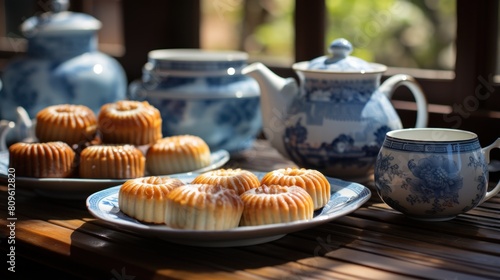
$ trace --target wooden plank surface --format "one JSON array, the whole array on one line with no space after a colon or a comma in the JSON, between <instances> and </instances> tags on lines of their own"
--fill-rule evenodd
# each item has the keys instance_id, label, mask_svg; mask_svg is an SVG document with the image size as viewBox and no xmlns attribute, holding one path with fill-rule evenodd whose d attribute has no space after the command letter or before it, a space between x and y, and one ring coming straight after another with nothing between
<instances>
[{"instance_id":1,"label":"wooden plank surface","mask_svg":"<svg viewBox=\"0 0 500 280\"><path fill-rule=\"evenodd\" d=\"M40 272L60 276L60 279L125 279L129 276L138 279L420 279L424 278L441 279L496 279L500 274L500 195L496 196L479 207L450 221L442 222L419 222L407 218L382 203L375 192L369 201L355 212L320 226L289 234L279 240L259 245L228 248L209 248L180 245L128 232L94 218L87 210L84 201L67 201L44 198L27 191L16 191L16 251L18 276L28 279L38 276ZM6 211L1 211L0 230L0 249L4 255L9 251L6 238L9 234ZM266 166L250 164L247 156L231 162L232 166L254 166L262 169L288 165L287 160L269 161ZM0 208L7 209L7 195L5 186L0 186ZM267 154L271 159L277 154Z\"/></svg>"}]
</instances>

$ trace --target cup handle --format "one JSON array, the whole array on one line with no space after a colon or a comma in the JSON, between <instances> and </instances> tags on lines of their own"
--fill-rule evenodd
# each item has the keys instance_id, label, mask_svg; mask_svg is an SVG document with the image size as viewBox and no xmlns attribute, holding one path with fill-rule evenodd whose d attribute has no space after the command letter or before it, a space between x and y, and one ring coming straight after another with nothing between
<instances>
[{"instance_id":1,"label":"cup handle","mask_svg":"<svg viewBox=\"0 0 500 280\"><path fill-rule=\"evenodd\" d=\"M490 162L490 151L495 148L500 148L500 138L499 138L494 142L486 147L482 148L482 153L484 154L486 162L488 165ZM481 203L491 198L500 192L500 180L495 187L490 191L486 193L485 197L482 199L480 203Z\"/></svg>"},{"instance_id":2,"label":"cup handle","mask_svg":"<svg viewBox=\"0 0 500 280\"><path fill-rule=\"evenodd\" d=\"M385 80L379 89L389 99L391 99L394 92L399 86L406 86L410 90L413 95L416 102L417 108L417 117L415 127L418 128L426 127L428 123L428 105L427 100L420 86L415 79L411 76L404 74L396 74Z\"/></svg>"}]
</instances>

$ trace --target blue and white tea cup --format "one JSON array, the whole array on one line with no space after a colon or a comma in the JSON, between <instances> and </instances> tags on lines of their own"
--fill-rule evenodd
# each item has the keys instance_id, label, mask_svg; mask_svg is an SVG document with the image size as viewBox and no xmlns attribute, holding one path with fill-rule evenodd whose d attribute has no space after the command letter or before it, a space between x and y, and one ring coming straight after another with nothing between
<instances>
[{"instance_id":1,"label":"blue and white tea cup","mask_svg":"<svg viewBox=\"0 0 500 280\"><path fill-rule=\"evenodd\" d=\"M495 148L500 148L500 138L485 148L481 148L477 134L462 130L438 128L416 128L388 131L377 158L374 172L375 184L378 194L387 205L413 219L431 221L440 221L449 220L476 207L480 204L496 195L500 190L500 182L492 190L488 191L490 151Z\"/></svg>"}]
</instances>

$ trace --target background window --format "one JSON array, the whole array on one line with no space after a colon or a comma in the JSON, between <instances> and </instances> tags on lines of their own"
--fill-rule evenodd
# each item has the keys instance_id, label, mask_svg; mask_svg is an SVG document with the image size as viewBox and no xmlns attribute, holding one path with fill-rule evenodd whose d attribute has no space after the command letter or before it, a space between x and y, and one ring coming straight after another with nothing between
<instances>
[{"instance_id":1,"label":"background window","mask_svg":"<svg viewBox=\"0 0 500 280\"><path fill-rule=\"evenodd\" d=\"M369 61L374 61L391 66L427 69L450 70L454 68L455 58L454 44L456 27L456 2L452 0L423 1L419 0L351 0L347 1L326 1L326 14L325 54L331 40L342 37L350 40L355 49L354 55ZM293 62L294 52L293 47L294 33L293 20L294 0L241 1L237 0L202 0L201 48L210 49L238 49L249 53L254 60L271 59L274 63L289 64Z\"/></svg>"},{"instance_id":2,"label":"background window","mask_svg":"<svg viewBox=\"0 0 500 280\"><path fill-rule=\"evenodd\" d=\"M219 50L241 50L250 54L254 60L265 59L275 65L280 64L287 65L291 64L294 55L293 44L293 16L294 0L273 0L259 1L237 0L202 0L201 11L202 15L201 22L201 48Z\"/></svg>"},{"instance_id":3,"label":"background window","mask_svg":"<svg viewBox=\"0 0 500 280\"><path fill-rule=\"evenodd\" d=\"M123 55L125 50L123 43L123 32L121 0L85 0L81 1L69 1L69 10L89 14L101 21L102 26L98 33L99 49L104 52L116 57ZM21 24L29 18L45 12L50 11L50 1L16 0L0 0L0 51L11 52L18 54L23 53L26 49L26 40L21 31ZM6 61L0 60L0 66L5 66Z\"/></svg>"}]
</instances>

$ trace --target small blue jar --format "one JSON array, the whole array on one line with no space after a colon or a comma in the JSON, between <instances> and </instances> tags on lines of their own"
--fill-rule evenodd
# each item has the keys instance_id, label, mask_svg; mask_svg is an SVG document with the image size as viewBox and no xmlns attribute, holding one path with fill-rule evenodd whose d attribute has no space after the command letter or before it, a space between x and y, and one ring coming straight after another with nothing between
<instances>
[{"instance_id":1,"label":"small blue jar","mask_svg":"<svg viewBox=\"0 0 500 280\"><path fill-rule=\"evenodd\" d=\"M186 134L196 135L204 139L212 150L224 149L233 154L249 148L261 130L262 124L260 105L260 90L256 81L241 74L241 69L247 65L248 56L245 52L231 51L208 51L197 49L165 49L149 51L148 60L143 69L143 75L141 81L136 81L130 84L130 95L132 99L145 100L161 111L163 124L163 135L168 136Z\"/></svg>"},{"instance_id":2,"label":"small blue jar","mask_svg":"<svg viewBox=\"0 0 500 280\"><path fill-rule=\"evenodd\" d=\"M67 11L69 5L67 0L52 1L52 11L30 18L22 24L21 29L27 40L27 55L13 59L5 68L2 77L3 89L0 95L0 119L16 120L16 107L21 106L27 111L30 117L34 118L39 111L47 106L66 103L86 105L97 113L103 104L127 98L127 82L125 72L119 63L113 58L97 50L97 32L101 26L101 22L89 15Z\"/></svg>"}]
</instances>

